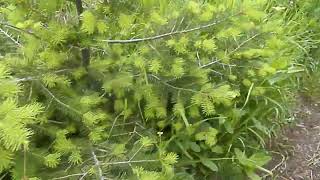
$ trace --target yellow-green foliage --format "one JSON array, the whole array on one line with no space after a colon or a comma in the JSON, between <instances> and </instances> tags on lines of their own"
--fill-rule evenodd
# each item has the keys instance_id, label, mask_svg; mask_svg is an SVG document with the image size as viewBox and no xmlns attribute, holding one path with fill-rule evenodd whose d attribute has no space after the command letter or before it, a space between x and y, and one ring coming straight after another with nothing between
<instances>
[{"instance_id":1,"label":"yellow-green foliage","mask_svg":"<svg viewBox=\"0 0 320 180\"><path fill-rule=\"evenodd\" d=\"M305 34L307 26L319 26L303 12L306 8L297 9L298 5L270 0L118 0L82 0L83 11L76 6L77 1L59 0L0 0L0 41L15 48L0 48L0 172L13 179L39 178L44 179L60 178L65 176L77 179L139 179L143 180L216 179L260 179L256 172L271 173L262 167L270 160L264 149L265 139L271 136L286 119L290 97L296 89L295 80L305 69L297 61L302 61L310 50L310 44L299 44L303 39L298 34ZM305 1L308 6L315 2Z\"/></svg>"}]
</instances>

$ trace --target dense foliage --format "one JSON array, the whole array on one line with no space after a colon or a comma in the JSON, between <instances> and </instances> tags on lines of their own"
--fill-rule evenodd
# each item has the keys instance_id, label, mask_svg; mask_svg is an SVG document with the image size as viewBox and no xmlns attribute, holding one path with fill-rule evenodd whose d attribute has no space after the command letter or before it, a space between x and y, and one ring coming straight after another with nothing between
<instances>
[{"instance_id":1,"label":"dense foliage","mask_svg":"<svg viewBox=\"0 0 320 180\"><path fill-rule=\"evenodd\" d=\"M320 2L312 0L296 1L253 0L83 0L0 0L0 31L1 35L0 60L0 171L4 177L16 179L134 179L148 180L187 179L260 179L256 172L272 176L272 172L262 167L272 158L265 151L265 140L271 137L284 124L290 120L290 103L299 84L299 79L317 61L311 57L316 48L316 33L317 17L308 11L320 12L314 5Z\"/></svg>"}]
</instances>

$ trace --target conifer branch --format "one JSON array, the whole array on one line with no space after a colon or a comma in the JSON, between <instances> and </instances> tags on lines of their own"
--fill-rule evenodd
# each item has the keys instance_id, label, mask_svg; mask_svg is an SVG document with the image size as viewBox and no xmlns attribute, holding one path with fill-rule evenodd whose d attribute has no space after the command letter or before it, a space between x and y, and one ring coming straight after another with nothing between
<instances>
[{"instance_id":1,"label":"conifer branch","mask_svg":"<svg viewBox=\"0 0 320 180\"><path fill-rule=\"evenodd\" d=\"M101 163L100 162L97 158L97 157L94 151L92 149L91 152L93 159L95 163L96 168L97 166L98 171L99 175L98 173L99 176L99 180L103 180L106 178L104 178L102 170L100 166Z\"/></svg>"},{"instance_id":2,"label":"conifer branch","mask_svg":"<svg viewBox=\"0 0 320 180\"><path fill-rule=\"evenodd\" d=\"M32 32L25 30L9 24L2 22L0 22L0 25L3 26L7 27L16 31L18 31L32 36L38 39L39 39L41 38Z\"/></svg>"},{"instance_id":3,"label":"conifer branch","mask_svg":"<svg viewBox=\"0 0 320 180\"><path fill-rule=\"evenodd\" d=\"M164 81L163 81L158 77L156 75L150 74L152 77L156 79L163 84L174 89L179 90L191 92L195 93L199 93L200 92L192 89L190 89L182 88L174 86Z\"/></svg>"},{"instance_id":4,"label":"conifer branch","mask_svg":"<svg viewBox=\"0 0 320 180\"><path fill-rule=\"evenodd\" d=\"M235 48L235 49L228 53L228 55L231 55L238 51L239 49L249 42L254 39L262 33L258 33L256 34L255 34L244 41Z\"/></svg>"},{"instance_id":5,"label":"conifer branch","mask_svg":"<svg viewBox=\"0 0 320 180\"><path fill-rule=\"evenodd\" d=\"M198 64L200 65L200 68L205 68L212 65L217 63L221 61L220 60L216 60L214 61L213 61L207 64L203 65Z\"/></svg>"},{"instance_id":6,"label":"conifer branch","mask_svg":"<svg viewBox=\"0 0 320 180\"><path fill-rule=\"evenodd\" d=\"M140 38L123 40L100 40L103 42L110 43L108 44L126 43L135 43L149 41L165 38L171 36L180 34L184 34L192 32L209 28L226 21L232 17L242 14L242 12L240 12L233 15L231 15L221 20L216 21L208 24L192 28L178 31L173 31L166 33L154 36L144 38Z\"/></svg>"},{"instance_id":7,"label":"conifer branch","mask_svg":"<svg viewBox=\"0 0 320 180\"><path fill-rule=\"evenodd\" d=\"M22 47L22 44L11 35L13 34L9 34L8 31L6 31L1 28L0 29L0 33L4 34L4 35L8 38L15 44L19 47Z\"/></svg>"},{"instance_id":8,"label":"conifer branch","mask_svg":"<svg viewBox=\"0 0 320 180\"><path fill-rule=\"evenodd\" d=\"M42 88L58 103L65 107L66 108L78 114L78 115L82 115L83 114L79 111L66 104L60 100L47 88L41 83L39 83Z\"/></svg>"}]
</instances>

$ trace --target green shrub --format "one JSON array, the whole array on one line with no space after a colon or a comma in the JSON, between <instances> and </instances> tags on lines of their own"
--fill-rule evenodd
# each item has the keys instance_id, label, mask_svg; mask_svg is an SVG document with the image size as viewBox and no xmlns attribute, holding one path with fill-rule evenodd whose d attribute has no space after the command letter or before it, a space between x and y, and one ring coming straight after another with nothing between
<instances>
[{"instance_id":1,"label":"green shrub","mask_svg":"<svg viewBox=\"0 0 320 180\"><path fill-rule=\"evenodd\" d=\"M290 108L289 103L297 88L296 77L306 69L295 62L300 58L305 58L305 49L298 45L299 38L296 34L304 24L294 23L297 18L289 16L297 9L293 5L264 0L208 0L204 1L182 0L106 0L102 1L88 0L78 1L58 0L1 0L1 28L8 43L16 45L15 52L8 51L0 63L0 94L1 98L0 113L0 171L14 179L29 178L50 179L54 178L77 179L81 178L96 179L140 179L144 180L185 179L260 179L256 172L272 173L262 167L271 159L265 151L265 139L271 137L286 120Z\"/></svg>"}]
</instances>

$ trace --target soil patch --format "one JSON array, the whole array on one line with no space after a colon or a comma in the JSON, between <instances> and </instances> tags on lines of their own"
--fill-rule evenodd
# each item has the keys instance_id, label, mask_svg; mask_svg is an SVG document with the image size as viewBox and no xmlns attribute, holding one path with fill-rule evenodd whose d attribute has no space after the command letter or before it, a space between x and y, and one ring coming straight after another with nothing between
<instances>
[{"instance_id":1,"label":"soil patch","mask_svg":"<svg viewBox=\"0 0 320 180\"><path fill-rule=\"evenodd\" d=\"M267 177L266 179L285 180L320 180L320 104L307 99L308 98L301 98L299 107L297 109L294 115L296 120L294 124L290 127L285 128L279 137L271 143L270 148L273 154L273 159L267 167L272 170L275 176L271 177Z\"/></svg>"}]
</instances>

